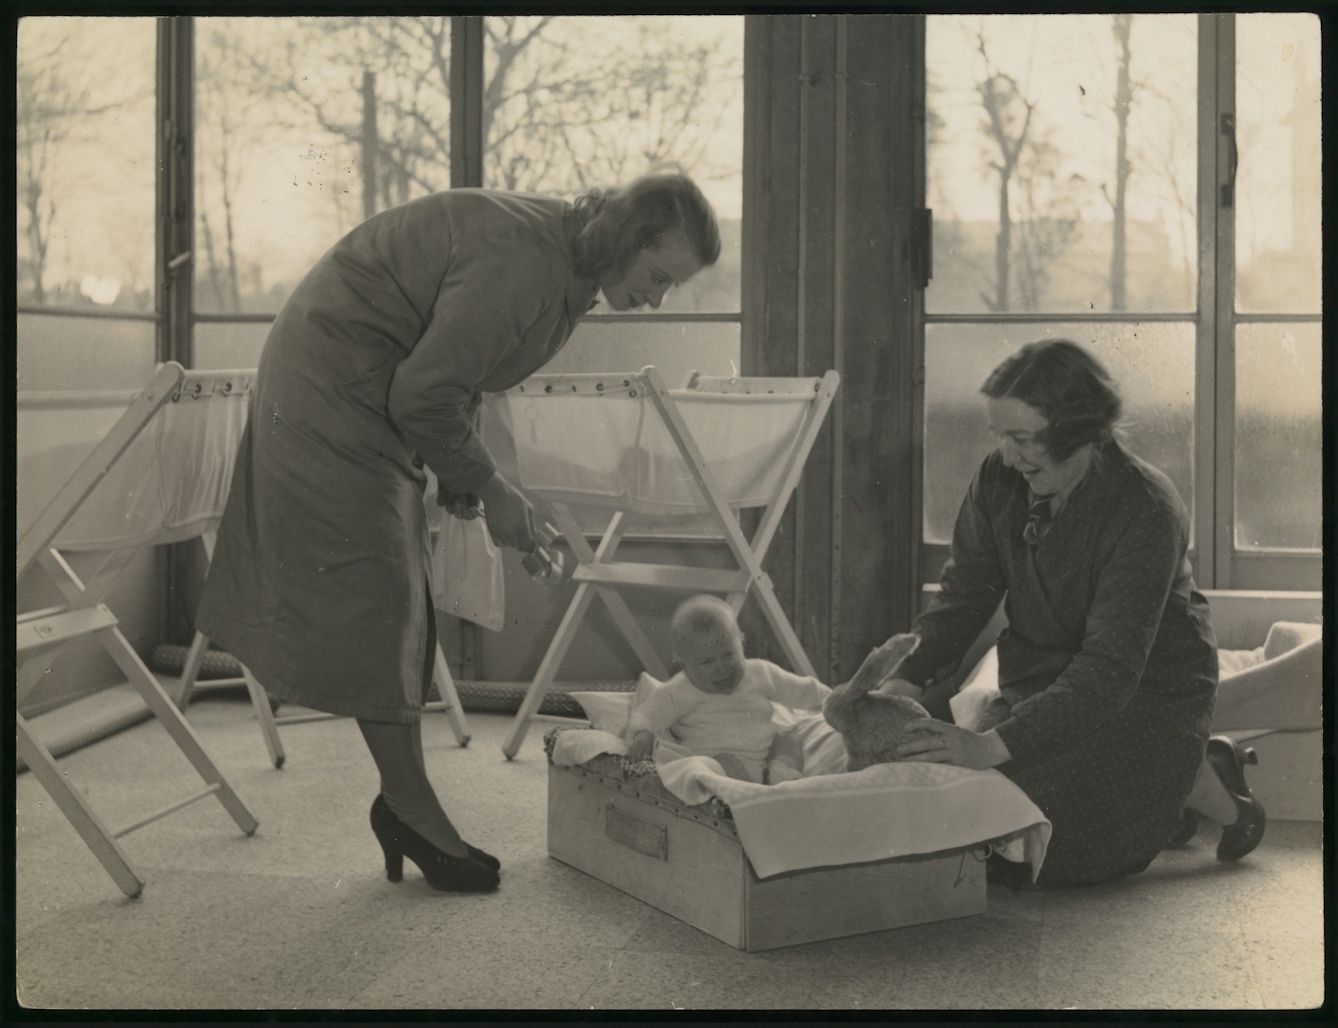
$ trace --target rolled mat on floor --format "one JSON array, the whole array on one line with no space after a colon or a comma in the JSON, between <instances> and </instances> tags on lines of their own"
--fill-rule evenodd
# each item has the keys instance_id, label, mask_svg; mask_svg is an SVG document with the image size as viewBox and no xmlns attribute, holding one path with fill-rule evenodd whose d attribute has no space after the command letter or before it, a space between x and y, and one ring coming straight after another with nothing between
<instances>
[{"instance_id":1,"label":"rolled mat on floor","mask_svg":"<svg viewBox=\"0 0 1338 1028\"><path fill-rule=\"evenodd\" d=\"M464 711L517 713L529 687L529 682L483 681L457 679L455 685ZM553 683L538 709L541 715L584 718L583 709L567 694L573 691L635 692L636 681L590 681ZM205 653L200 674L201 679L239 677L242 673L240 662L225 652L210 649ZM151 669L160 674L181 674L189 649L184 646L161 644L154 648L150 663Z\"/></svg>"},{"instance_id":2,"label":"rolled mat on floor","mask_svg":"<svg viewBox=\"0 0 1338 1028\"><path fill-rule=\"evenodd\" d=\"M152 716L150 710L137 692L127 683L121 683L85 696L30 719L29 725L34 735L44 745L54 758L58 758L146 720ZM27 770L27 764L16 753L16 774Z\"/></svg>"}]
</instances>

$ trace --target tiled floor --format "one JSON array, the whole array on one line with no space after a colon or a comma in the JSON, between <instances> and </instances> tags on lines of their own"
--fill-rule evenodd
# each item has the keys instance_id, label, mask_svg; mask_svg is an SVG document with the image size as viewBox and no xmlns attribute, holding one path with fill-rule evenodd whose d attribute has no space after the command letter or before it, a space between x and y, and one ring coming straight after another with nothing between
<instances>
[{"instance_id":1,"label":"tiled floor","mask_svg":"<svg viewBox=\"0 0 1338 1028\"><path fill-rule=\"evenodd\" d=\"M262 826L247 839L210 799L128 835L122 844L149 881L140 899L125 899L30 774L17 779L16 980L21 1003L40 1008L381 1009L385 1008L1078 1009L1309 1008L1323 1001L1322 827L1316 823L1274 822L1258 852L1233 866L1214 860L1215 832L1207 829L1184 850L1166 852L1145 873L1112 886L1055 892L991 890L985 915L755 954L743 953L546 856L546 766L537 726L514 762L499 750L509 717L471 713L472 743L461 750L441 714L425 721L426 752L434 781L467 838L504 860L503 886L494 896L456 896L432 892L409 864L402 884L387 883L366 813L377 787L373 765L352 721L323 721L282 728L289 759L281 772L269 765L258 727L244 701L214 694L191 707L189 721ZM69 755L61 763L108 824L120 824L194 789L195 775L152 721Z\"/></svg>"}]
</instances>

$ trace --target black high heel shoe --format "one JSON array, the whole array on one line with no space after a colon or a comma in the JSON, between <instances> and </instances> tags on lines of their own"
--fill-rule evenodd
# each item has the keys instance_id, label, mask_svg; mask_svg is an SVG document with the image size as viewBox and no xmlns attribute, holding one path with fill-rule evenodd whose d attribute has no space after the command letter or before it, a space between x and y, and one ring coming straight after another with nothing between
<instances>
[{"instance_id":1,"label":"black high heel shoe","mask_svg":"<svg viewBox=\"0 0 1338 1028\"><path fill-rule=\"evenodd\" d=\"M1243 768L1245 764L1257 765L1258 759L1253 748L1242 748L1228 736L1218 735L1208 739L1206 758L1235 803L1237 810L1237 821L1224 827L1217 849L1217 859L1224 861L1237 860L1256 849L1264 834L1266 821L1264 808L1253 795L1245 781Z\"/></svg>"},{"instance_id":2,"label":"black high heel shoe","mask_svg":"<svg viewBox=\"0 0 1338 1028\"><path fill-rule=\"evenodd\" d=\"M500 861L492 855L465 842L464 844L471 859L494 871L500 871ZM383 794L379 794L373 804L373 809L382 809L389 810ZM397 877L389 880L400 881Z\"/></svg>"},{"instance_id":3,"label":"black high heel shoe","mask_svg":"<svg viewBox=\"0 0 1338 1028\"><path fill-rule=\"evenodd\" d=\"M403 878L403 859L406 855L418 866L430 886L440 891L461 892L486 892L495 890L500 882L497 869L488 867L470 857L460 858L449 855L426 840L416 831L402 822L386 803L382 795L378 795L372 806L370 814L371 826L383 850L388 881L397 882Z\"/></svg>"}]
</instances>

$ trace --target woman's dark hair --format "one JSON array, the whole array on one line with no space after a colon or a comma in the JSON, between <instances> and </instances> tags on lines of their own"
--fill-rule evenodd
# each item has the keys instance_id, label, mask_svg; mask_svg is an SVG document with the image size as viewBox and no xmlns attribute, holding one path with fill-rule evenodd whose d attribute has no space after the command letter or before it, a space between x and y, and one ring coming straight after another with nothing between
<instances>
[{"instance_id":1,"label":"woman's dark hair","mask_svg":"<svg viewBox=\"0 0 1338 1028\"><path fill-rule=\"evenodd\" d=\"M989 398L1014 398L1022 401L1045 417L1047 426L1037 439L1057 461L1067 459L1077 448L1088 443L1103 443L1111 438L1122 408L1117 386L1101 364L1086 351L1068 339L1048 339L1028 344L997 366L980 389Z\"/></svg>"},{"instance_id":2,"label":"woman's dark hair","mask_svg":"<svg viewBox=\"0 0 1338 1028\"><path fill-rule=\"evenodd\" d=\"M572 247L576 270L580 276L600 282L610 271L621 275L643 248L657 246L664 236L681 228L701 265L713 265L719 257L721 244L717 218L709 202L691 179L682 174L652 174L641 177L627 186L605 190L593 189L576 200L570 215L576 227Z\"/></svg>"}]
</instances>

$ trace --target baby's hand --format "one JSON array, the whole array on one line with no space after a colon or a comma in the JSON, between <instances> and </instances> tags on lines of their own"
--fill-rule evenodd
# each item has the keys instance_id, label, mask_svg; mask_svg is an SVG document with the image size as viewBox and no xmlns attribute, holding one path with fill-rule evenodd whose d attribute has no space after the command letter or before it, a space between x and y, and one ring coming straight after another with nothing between
<instances>
[{"instance_id":1,"label":"baby's hand","mask_svg":"<svg viewBox=\"0 0 1338 1028\"><path fill-rule=\"evenodd\" d=\"M630 741L628 759L633 762L648 760L652 755L656 739L653 732L644 729L636 732Z\"/></svg>"}]
</instances>

